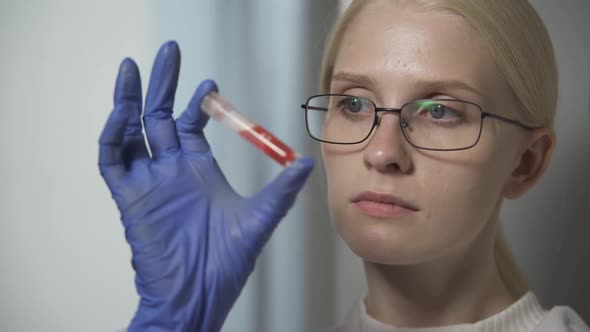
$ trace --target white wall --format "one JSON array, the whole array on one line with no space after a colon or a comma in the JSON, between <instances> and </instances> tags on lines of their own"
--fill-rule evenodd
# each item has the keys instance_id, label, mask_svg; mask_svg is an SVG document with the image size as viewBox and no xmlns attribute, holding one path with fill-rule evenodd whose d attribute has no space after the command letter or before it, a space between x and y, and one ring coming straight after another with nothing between
<instances>
[{"instance_id":1,"label":"white wall","mask_svg":"<svg viewBox=\"0 0 590 332\"><path fill-rule=\"evenodd\" d=\"M304 154L315 153L304 129L302 113L298 106L315 88L316 72L308 68L318 64L321 45L312 19L302 23L300 17L325 19L335 7L334 1L313 2L296 0L275 2L218 0L130 1L4 1L0 2L0 73L0 88L4 119L0 123L2 163L0 255L3 266L0 276L0 331L113 331L125 326L133 315L137 303L129 252L116 208L96 166L99 134L112 106L112 92L119 62L128 55L139 63L145 91L153 56L162 42L173 38L179 42L183 56L176 107L177 113L184 108L197 84L204 78L216 78L223 94ZM331 306L333 237L322 200L315 199L316 187L308 185L304 196L275 233L257 264L257 268L228 319L224 331L256 332L275 331L285 323L284 332L307 330L333 321ZM215 155L230 181L241 194L252 194L279 172L279 167L213 122L207 129ZM322 288L322 298L310 296ZM321 183L321 175L316 172L314 183Z\"/></svg>"},{"instance_id":2,"label":"white wall","mask_svg":"<svg viewBox=\"0 0 590 332\"><path fill-rule=\"evenodd\" d=\"M118 214L108 191L97 176L97 136L112 105L112 93L115 71L124 55L134 55L144 64L152 61L147 55L156 47L149 34L151 17L150 7L141 5L142 1L111 2L45 1L1 1L0 6L0 40L2 45L0 67L0 90L3 119L0 123L1 164L0 254L2 265L0 277L0 331L111 331L124 326L131 316L136 303L129 252L118 218Z\"/></svg>"}]
</instances>

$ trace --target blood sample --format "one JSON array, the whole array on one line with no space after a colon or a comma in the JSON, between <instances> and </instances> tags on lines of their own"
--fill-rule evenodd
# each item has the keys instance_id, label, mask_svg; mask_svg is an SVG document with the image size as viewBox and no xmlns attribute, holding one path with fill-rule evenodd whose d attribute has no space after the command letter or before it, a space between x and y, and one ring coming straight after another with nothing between
<instances>
[{"instance_id":1,"label":"blood sample","mask_svg":"<svg viewBox=\"0 0 590 332\"><path fill-rule=\"evenodd\" d=\"M255 123L236 110L230 103L216 92L212 92L203 98L201 105L201 109L207 113L212 118L236 132L277 162L283 166L287 166L300 156L292 149L273 135L263 127Z\"/></svg>"}]
</instances>

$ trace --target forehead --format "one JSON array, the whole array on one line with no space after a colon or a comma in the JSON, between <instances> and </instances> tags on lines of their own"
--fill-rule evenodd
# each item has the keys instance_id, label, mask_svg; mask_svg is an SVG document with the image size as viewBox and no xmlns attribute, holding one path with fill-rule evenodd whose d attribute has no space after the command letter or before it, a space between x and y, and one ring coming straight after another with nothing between
<instances>
[{"instance_id":1,"label":"forehead","mask_svg":"<svg viewBox=\"0 0 590 332\"><path fill-rule=\"evenodd\" d=\"M407 98L416 98L410 94L415 93L416 88L430 82L450 81L464 83L480 93L479 99L489 99L498 93L505 92L504 82L484 42L477 32L460 16L447 12L419 9L414 6L401 6L392 1L378 1L364 7L350 23L342 38L334 69L334 74L345 72L366 76L376 84L375 88L389 91L393 88L400 94L408 94ZM469 93L465 91L464 97L468 97Z\"/></svg>"}]
</instances>

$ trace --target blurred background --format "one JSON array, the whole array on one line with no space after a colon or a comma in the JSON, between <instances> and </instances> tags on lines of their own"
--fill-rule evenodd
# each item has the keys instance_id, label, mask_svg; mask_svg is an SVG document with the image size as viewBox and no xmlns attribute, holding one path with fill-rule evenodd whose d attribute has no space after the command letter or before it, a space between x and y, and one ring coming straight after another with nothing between
<instances>
[{"instance_id":1,"label":"blurred background","mask_svg":"<svg viewBox=\"0 0 590 332\"><path fill-rule=\"evenodd\" d=\"M125 327L134 313L138 299L135 291L130 256L117 210L97 170L98 136L112 106L112 93L118 65L126 55L139 63L145 90L151 64L159 45L168 40L178 40L183 58L175 112L180 114L201 79L215 78L222 93L241 109L302 153L319 157L318 145L307 137L300 104L310 95L318 92L319 65L326 35L346 1L328 0L256 0L146 1L0 0L0 91L3 119L0 123L1 160L0 165L0 264L0 331L114 331ZM560 71L561 95L557 120L558 147L551 168L538 186L524 198L507 204L502 217L508 239L533 288L545 306L569 305L590 323L590 245L586 235L590 234L590 44L590 2L586 0L532 0L547 24L557 49ZM320 163L298 201L265 248L253 274L224 326L224 332L320 331L338 322L365 291L360 260L352 254L333 231L327 212L323 171ZM212 121L206 131L218 161L236 190L245 195L253 194L280 171L279 167L233 134Z\"/></svg>"}]
</instances>

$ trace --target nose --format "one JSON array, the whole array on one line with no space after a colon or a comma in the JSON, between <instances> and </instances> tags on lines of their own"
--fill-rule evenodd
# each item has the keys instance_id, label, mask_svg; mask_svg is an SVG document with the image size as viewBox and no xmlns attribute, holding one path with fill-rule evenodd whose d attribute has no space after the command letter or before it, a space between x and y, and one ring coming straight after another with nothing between
<instances>
[{"instance_id":1,"label":"nose","mask_svg":"<svg viewBox=\"0 0 590 332\"><path fill-rule=\"evenodd\" d=\"M367 167L376 169L381 172L395 172L408 173L412 167L411 157L409 153L409 146L402 134L399 124L399 114L385 113L377 120L379 120L373 134L364 150L363 155L364 162Z\"/></svg>"}]
</instances>

